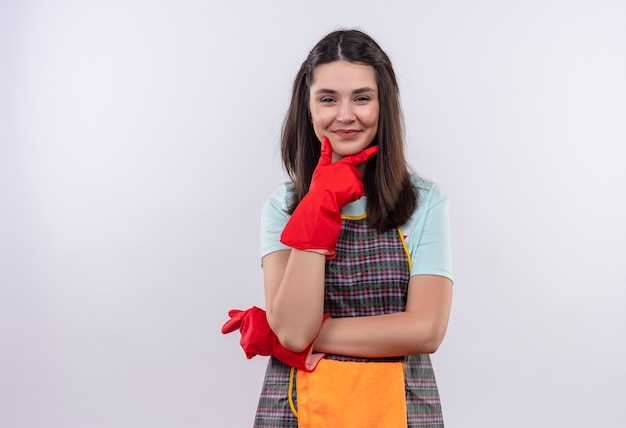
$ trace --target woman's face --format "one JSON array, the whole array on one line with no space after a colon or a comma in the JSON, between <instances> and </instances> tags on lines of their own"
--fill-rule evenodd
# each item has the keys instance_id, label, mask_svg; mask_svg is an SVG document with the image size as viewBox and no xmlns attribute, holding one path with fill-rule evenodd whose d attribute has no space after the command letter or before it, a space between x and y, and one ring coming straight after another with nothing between
<instances>
[{"instance_id":1,"label":"woman's face","mask_svg":"<svg viewBox=\"0 0 626 428\"><path fill-rule=\"evenodd\" d=\"M358 153L370 145L376 135L378 127L379 112L378 87L373 66L352 63L345 61L335 61L317 66L314 70L313 81L310 90L310 99L309 106L314 130L319 140L326 136L330 141L333 151L333 161L337 161L343 157Z\"/></svg>"}]
</instances>

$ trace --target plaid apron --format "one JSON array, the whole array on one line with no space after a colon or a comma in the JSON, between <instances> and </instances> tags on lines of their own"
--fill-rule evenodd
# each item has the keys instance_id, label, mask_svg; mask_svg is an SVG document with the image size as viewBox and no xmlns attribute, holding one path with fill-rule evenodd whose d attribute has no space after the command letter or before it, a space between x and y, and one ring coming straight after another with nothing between
<instances>
[{"instance_id":1,"label":"plaid apron","mask_svg":"<svg viewBox=\"0 0 626 428\"><path fill-rule=\"evenodd\" d=\"M326 262L325 294L324 311L334 318L370 316L404 311L410 275L410 258L400 228L380 233L367 227L365 217L343 217L341 234L337 246L337 258ZM404 362L405 391L407 414L407 427L442 428L443 423L438 391L429 355L424 354L374 359L329 354L325 358L340 361L369 362ZM255 419L254 428L297 427L297 402L294 369L270 356Z\"/></svg>"}]
</instances>

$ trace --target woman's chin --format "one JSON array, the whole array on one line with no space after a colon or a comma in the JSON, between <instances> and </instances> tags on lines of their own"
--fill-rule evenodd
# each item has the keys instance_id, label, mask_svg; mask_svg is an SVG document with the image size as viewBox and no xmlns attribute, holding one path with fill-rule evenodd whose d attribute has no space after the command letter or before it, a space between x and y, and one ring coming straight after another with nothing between
<instances>
[{"instance_id":1,"label":"woman's chin","mask_svg":"<svg viewBox=\"0 0 626 428\"><path fill-rule=\"evenodd\" d=\"M364 149L363 145L341 143L339 144L334 144L330 143L333 151L333 160L337 156L341 158L353 155L358 153Z\"/></svg>"}]
</instances>

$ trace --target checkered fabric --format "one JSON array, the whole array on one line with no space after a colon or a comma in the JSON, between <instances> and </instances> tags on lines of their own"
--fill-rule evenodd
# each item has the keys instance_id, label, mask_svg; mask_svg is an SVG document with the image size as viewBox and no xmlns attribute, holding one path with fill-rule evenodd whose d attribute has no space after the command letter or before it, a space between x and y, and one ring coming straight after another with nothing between
<instances>
[{"instance_id":1,"label":"checkered fabric","mask_svg":"<svg viewBox=\"0 0 626 428\"><path fill-rule=\"evenodd\" d=\"M398 229L391 229L383 233L368 228L365 219L343 219L342 230L337 246L337 257L326 264L325 312L334 318L378 315L403 311L405 307L409 280L409 263ZM407 428L443 428L443 423L438 391L429 355L421 354L404 357L372 359L350 357L339 355L327 355L326 358L342 361L378 362L391 361L404 361L405 375L405 390L407 402ZM269 362L257 411L254 428L297 427L297 419L291 410L288 399L290 367L272 357ZM294 386L293 401L297 404Z\"/></svg>"}]
</instances>

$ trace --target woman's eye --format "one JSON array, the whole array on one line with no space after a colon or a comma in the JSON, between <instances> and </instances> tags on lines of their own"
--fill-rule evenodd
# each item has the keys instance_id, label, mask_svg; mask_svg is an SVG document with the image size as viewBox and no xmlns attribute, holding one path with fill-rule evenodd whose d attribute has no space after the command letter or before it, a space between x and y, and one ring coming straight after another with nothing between
<instances>
[{"instance_id":1,"label":"woman's eye","mask_svg":"<svg viewBox=\"0 0 626 428\"><path fill-rule=\"evenodd\" d=\"M323 103L330 103L334 102L334 99L331 97L324 97L319 100Z\"/></svg>"},{"instance_id":2,"label":"woman's eye","mask_svg":"<svg viewBox=\"0 0 626 428\"><path fill-rule=\"evenodd\" d=\"M366 96L360 96L355 99L356 102L366 102L370 100L370 97Z\"/></svg>"}]
</instances>

